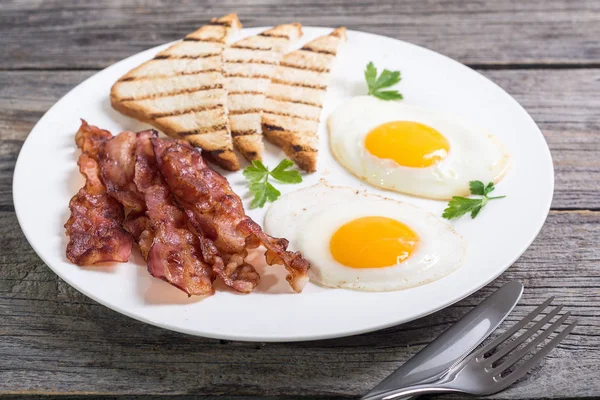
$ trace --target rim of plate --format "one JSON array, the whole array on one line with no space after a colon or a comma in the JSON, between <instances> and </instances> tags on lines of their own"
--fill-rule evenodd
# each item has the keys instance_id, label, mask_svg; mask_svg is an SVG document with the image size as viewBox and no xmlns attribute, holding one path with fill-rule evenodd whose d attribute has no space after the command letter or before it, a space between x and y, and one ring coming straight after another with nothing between
<instances>
[{"instance_id":1,"label":"rim of plate","mask_svg":"<svg viewBox=\"0 0 600 400\"><path fill-rule=\"evenodd\" d=\"M412 43L382 35L361 31L347 30L352 33L371 36L378 39L392 40L428 53L434 54L457 66L475 74L506 94L512 105L520 109L534 125L537 133L543 142L543 155L549 163L549 186L550 196L539 206L544 215L538 222L537 228L533 231L527 242L522 245L514 257L504 266L472 287L463 290L458 294L444 301L437 307L414 314L407 318L395 317L383 323L375 323L352 329L345 329L339 332L318 333L288 337L274 335L270 336L246 334L241 336L214 331L204 331L182 328L167 322L156 322L114 305L78 286L67 274L63 274L53 267L30 239L30 235L23 227L23 211L16 200L17 187L24 168L22 160L24 154L29 148L32 142L28 141L29 137L38 127L43 125L48 115L62 103L68 101L72 93L102 72L115 67L121 63L125 63L143 53L157 51L162 48L180 41L178 40L153 47L124 58L97 72L71 89L50 107L32 128L19 152L14 168L12 189L13 193L13 202L16 216L22 231L28 242L35 252L50 269L73 288L86 296L108 308L126 316L145 323L165 329L186 334L214 339L256 342L294 342L314 340L321 340L344 337L377 331L409 322L437 312L458 302L484 287L494 280L509 268L528 248L538 235L544 225L550 210L554 192L554 182L555 178L553 161L549 147L538 125L520 103L509 93L493 81L475 70L443 54ZM310 30L329 31L335 28L318 26L303 26L303 30ZM271 27L269 26L243 28L242 32L262 31Z\"/></svg>"}]
</instances>

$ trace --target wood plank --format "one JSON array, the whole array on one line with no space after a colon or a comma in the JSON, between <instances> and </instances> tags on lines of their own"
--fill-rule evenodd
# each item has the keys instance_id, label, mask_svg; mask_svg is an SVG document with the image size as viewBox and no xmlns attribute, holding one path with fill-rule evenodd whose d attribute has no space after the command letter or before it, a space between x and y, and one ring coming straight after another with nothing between
<instances>
[{"instance_id":1,"label":"wood plank","mask_svg":"<svg viewBox=\"0 0 600 400\"><path fill-rule=\"evenodd\" d=\"M539 237L517 263L492 284L454 306L406 325L373 333L340 339L286 344L270 344L227 342L188 336L160 329L132 320L106 308L85 297L62 281L37 257L24 238L12 212L0 212L0 322L0 395L30 395L37 394L71 395L163 394L216 396L220 394L285 398L300 392L304 398L326 397L345 398L362 394L411 356L507 280L519 280L526 285L525 295L503 328L520 318L550 295L557 295L556 304L562 304L581 322L577 329L529 375L510 389L495 396L500 399L566 397L573 398L597 395L600 391L597 369L600 359L600 270L597 266L600 237L600 212L553 211Z\"/></svg>"},{"instance_id":2,"label":"wood plank","mask_svg":"<svg viewBox=\"0 0 600 400\"><path fill-rule=\"evenodd\" d=\"M553 155L556 175L555 182L556 186L553 207L559 209L600 209L600 201L597 194L600 186L600 135L600 69L581 69L543 70L503 70L482 72L508 91L527 109L542 129ZM78 83L92 75L95 71L65 71L61 72L39 71L0 71L0 207L12 208L11 182L14 163L22 142L35 123L52 104Z\"/></svg>"},{"instance_id":3,"label":"wood plank","mask_svg":"<svg viewBox=\"0 0 600 400\"><path fill-rule=\"evenodd\" d=\"M77 0L4 0L0 5L0 34L3 44L3 56L0 60L0 69L101 68L142 50L180 38L212 17L236 11L246 26L262 26L298 21L307 26L340 26L380 34L404 40L433 49L465 63L481 65L528 64L599 64L600 58L600 2L593 0L564 1L558 0L537 1L501 0L473 1L451 0L410 1L378 0L349 1L255 0L240 2L236 0L222 0L218 2L171 2L164 0L147 0L140 2Z\"/></svg>"}]
</instances>

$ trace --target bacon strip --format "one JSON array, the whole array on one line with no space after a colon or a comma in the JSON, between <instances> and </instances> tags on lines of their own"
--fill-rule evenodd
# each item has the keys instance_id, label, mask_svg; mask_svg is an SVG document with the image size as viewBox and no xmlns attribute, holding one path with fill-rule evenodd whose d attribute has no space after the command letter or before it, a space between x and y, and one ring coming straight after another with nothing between
<instances>
[{"instance_id":1,"label":"bacon strip","mask_svg":"<svg viewBox=\"0 0 600 400\"><path fill-rule=\"evenodd\" d=\"M80 266L112 261L119 262L127 262L132 248L132 238L120 227L123 219L123 209L119 203L108 195L105 187L100 178L99 164L91 157L84 152L79 158L78 163L80 171L86 178L85 186L71 199L69 206L72 214L65 225L66 232L70 239L66 251L67 258L72 262Z\"/></svg>"},{"instance_id":2,"label":"bacon strip","mask_svg":"<svg viewBox=\"0 0 600 400\"><path fill-rule=\"evenodd\" d=\"M105 142L113 137L111 133L94 126L89 125L85 120L81 119L81 125L75 137L76 144L79 149L90 157L99 162L99 154L101 147Z\"/></svg>"},{"instance_id":3,"label":"bacon strip","mask_svg":"<svg viewBox=\"0 0 600 400\"><path fill-rule=\"evenodd\" d=\"M154 233L146 214L146 205L143 194L137 188L134 182L137 142L137 136L134 132L125 131L105 141L101 146L98 155L100 162L103 182L106 184L109 195L121 203L127 212L127 216L123 222L123 227L132 235L139 247L143 257L147 259L151 244L154 238Z\"/></svg>"},{"instance_id":4,"label":"bacon strip","mask_svg":"<svg viewBox=\"0 0 600 400\"><path fill-rule=\"evenodd\" d=\"M258 283L259 276L254 269L244 262L248 249L258 247L261 243L267 250L265 255L268 264L283 263L288 272L287 280L296 292L300 292L307 282L309 264L300 253L287 251L287 240L274 238L266 235L258 225L246 215L240 198L233 191L225 178L207 166L201 155L188 144L168 139L154 139L152 141L158 164L163 175L175 198L185 211L193 227L205 237L212 241L226 263L222 274L230 278L242 279L255 287Z\"/></svg>"},{"instance_id":5,"label":"bacon strip","mask_svg":"<svg viewBox=\"0 0 600 400\"><path fill-rule=\"evenodd\" d=\"M146 208L143 196L137 189L133 181L135 171L136 153L136 148L137 142L135 133L126 131L105 141L101 147L99 153L99 158L103 182L105 183L109 194L125 207L126 211L141 212Z\"/></svg>"},{"instance_id":6,"label":"bacon strip","mask_svg":"<svg viewBox=\"0 0 600 400\"><path fill-rule=\"evenodd\" d=\"M211 266L204 262L202 258L200 239L187 228L187 219L185 215L176 204L158 169L150 139L158 136L154 130L137 133L137 145L134 180L137 190L143 194L147 210L146 214L154 235L152 243L147 254L148 269L151 275L164 280L190 295L208 295L214 293L213 282L214 276ZM212 262L217 262L221 259L213 258Z\"/></svg>"},{"instance_id":7,"label":"bacon strip","mask_svg":"<svg viewBox=\"0 0 600 400\"><path fill-rule=\"evenodd\" d=\"M139 248L144 260L147 260L149 251L154 238L154 231L151 226L148 218L146 215L146 210L139 212L130 212L123 222L123 228L133 237Z\"/></svg>"},{"instance_id":8,"label":"bacon strip","mask_svg":"<svg viewBox=\"0 0 600 400\"><path fill-rule=\"evenodd\" d=\"M132 246L132 240L121 227L124 216L123 208L120 204L109 196L100 176L100 168L98 163L99 151L103 144L113 136L109 132L90 125L84 119L75 137L76 143L83 153L78 160L78 164L81 174L85 176L87 182L72 199L69 204L71 215L65 225L66 232L70 239L66 251L67 258L72 262L78 265L88 265L108 261L124 262L128 260Z\"/></svg>"},{"instance_id":9,"label":"bacon strip","mask_svg":"<svg viewBox=\"0 0 600 400\"><path fill-rule=\"evenodd\" d=\"M148 269L151 274L170 283L190 295L206 295L214 293L212 283L217 275L229 286L242 293L251 292L258 284L260 278L254 267L245 262L248 250L263 245L267 248L266 259L270 265L280 263L285 265L289 273L287 279L297 292L301 291L307 281L308 262L299 254L286 251L288 240L273 238L265 234L259 225L246 216L240 199L231 189L226 179L207 166L201 156L187 144L172 140L161 140L153 130L138 133L124 132L114 137L109 132L89 125L84 120L76 136L76 143L83 153L79 161L80 170L86 177L86 184L70 202L71 217L65 226L70 237L67 253L69 260L80 265L106 261L127 261L131 251L133 236L148 264Z\"/></svg>"}]
</instances>

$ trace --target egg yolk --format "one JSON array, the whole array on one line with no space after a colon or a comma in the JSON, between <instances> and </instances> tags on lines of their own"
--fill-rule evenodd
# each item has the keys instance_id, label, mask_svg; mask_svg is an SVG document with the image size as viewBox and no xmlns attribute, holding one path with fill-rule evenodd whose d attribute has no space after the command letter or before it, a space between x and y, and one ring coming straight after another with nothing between
<instances>
[{"instance_id":1,"label":"egg yolk","mask_svg":"<svg viewBox=\"0 0 600 400\"><path fill-rule=\"evenodd\" d=\"M370 153L379 158L391 159L403 166L420 168L430 166L445 158L449 150L449 144L446 138L433 128L427 125L421 123L410 121L392 121L378 126L368 133L365 140L365 146Z\"/></svg>"},{"instance_id":2,"label":"egg yolk","mask_svg":"<svg viewBox=\"0 0 600 400\"><path fill-rule=\"evenodd\" d=\"M400 263L410 257L419 241L418 235L406 225L401 222L390 218L377 216L370 216L356 219L349 222L340 227L332 236L330 242L330 252L336 261L348 267L357 268L378 268L392 266Z\"/></svg>"}]
</instances>

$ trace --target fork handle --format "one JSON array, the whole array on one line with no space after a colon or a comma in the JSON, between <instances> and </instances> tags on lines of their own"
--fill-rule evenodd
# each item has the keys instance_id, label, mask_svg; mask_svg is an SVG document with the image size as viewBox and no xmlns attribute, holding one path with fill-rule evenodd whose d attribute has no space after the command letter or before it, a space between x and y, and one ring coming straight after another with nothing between
<instances>
[{"instance_id":1,"label":"fork handle","mask_svg":"<svg viewBox=\"0 0 600 400\"><path fill-rule=\"evenodd\" d=\"M425 394L440 393L461 392L447 385L448 382L441 382L436 384L434 383L413 385L397 389L397 390L387 392L368 397L364 397L360 400L390 400L422 395Z\"/></svg>"}]
</instances>

